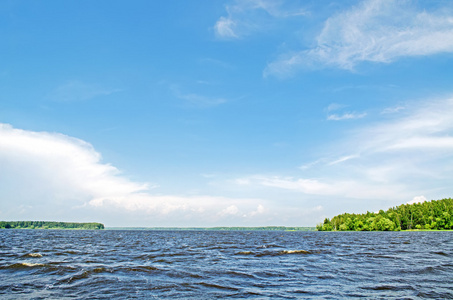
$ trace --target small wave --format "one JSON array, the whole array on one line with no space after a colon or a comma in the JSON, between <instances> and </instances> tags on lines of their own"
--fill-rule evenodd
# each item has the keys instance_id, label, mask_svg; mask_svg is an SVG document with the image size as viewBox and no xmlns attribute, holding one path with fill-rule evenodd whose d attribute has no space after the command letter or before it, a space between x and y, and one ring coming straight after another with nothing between
<instances>
[{"instance_id":1,"label":"small wave","mask_svg":"<svg viewBox=\"0 0 453 300\"><path fill-rule=\"evenodd\" d=\"M263 249L270 248L279 248L283 247L275 244L266 244L268 245L263 245L256 247L259 248L265 248Z\"/></svg>"},{"instance_id":2,"label":"small wave","mask_svg":"<svg viewBox=\"0 0 453 300\"><path fill-rule=\"evenodd\" d=\"M9 265L4 267L0 267L0 269L19 269L35 267L42 267L46 265L38 263L33 263L23 262L21 263L17 263Z\"/></svg>"},{"instance_id":3,"label":"small wave","mask_svg":"<svg viewBox=\"0 0 453 300\"><path fill-rule=\"evenodd\" d=\"M227 271L226 274L228 276L236 277L249 278L255 278L255 276L251 274L243 272L235 271Z\"/></svg>"},{"instance_id":4,"label":"small wave","mask_svg":"<svg viewBox=\"0 0 453 300\"><path fill-rule=\"evenodd\" d=\"M382 254L378 254L376 255L376 254L371 256L374 258L378 258L389 259L398 259L398 257L397 256ZM350 256L354 256L352 255L347 255Z\"/></svg>"},{"instance_id":5,"label":"small wave","mask_svg":"<svg viewBox=\"0 0 453 300\"><path fill-rule=\"evenodd\" d=\"M236 255L253 255L254 253L250 251L243 251L236 253Z\"/></svg>"},{"instance_id":6,"label":"small wave","mask_svg":"<svg viewBox=\"0 0 453 300\"><path fill-rule=\"evenodd\" d=\"M326 280L329 279L335 279L336 277L332 275L321 275L316 278Z\"/></svg>"},{"instance_id":7,"label":"small wave","mask_svg":"<svg viewBox=\"0 0 453 300\"><path fill-rule=\"evenodd\" d=\"M20 263L23 265L27 267L45 266L44 264L38 263L31 263L23 262L25 263Z\"/></svg>"},{"instance_id":8,"label":"small wave","mask_svg":"<svg viewBox=\"0 0 453 300\"><path fill-rule=\"evenodd\" d=\"M209 288L213 288L217 289L224 290L238 291L240 289L233 287L220 285L213 283L201 282L200 284L205 287Z\"/></svg>"},{"instance_id":9,"label":"small wave","mask_svg":"<svg viewBox=\"0 0 453 300\"><path fill-rule=\"evenodd\" d=\"M281 254L312 254L312 252L311 251L303 250L285 250L278 252Z\"/></svg>"},{"instance_id":10,"label":"small wave","mask_svg":"<svg viewBox=\"0 0 453 300\"><path fill-rule=\"evenodd\" d=\"M223 246L215 245L210 245L206 246L206 249L213 250L223 250L224 248ZM190 250L192 250L191 248Z\"/></svg>"},{"instance_id":11,"label":"small wave","mask_svg":"<svg viewBox=\"0 0 453 300\"><path fill-rule=\"evenodd\" d=\"M434 265L426 267L421 268L417 270L412 270L412 274L420 274L427 275L427 276L431 274L441 274L447 272L451 272L451 266L443 264L438 264L440 265Z\"/></svg>"},{"instance_id":12,"label":"small wave","mask_svg":"<svg viewBox=\"0 0 453 300\"><path fill-rule=\"evenodd\" d=\"M442 251L436 251L431 253L443 256L450 256L450 255Z\"/></svg>"},{"instance_id":13,"label":"small wave","mask_svg":"<svg viewBox=\"0 0 453 300\"><path fill-rule=\"evenodd\" d=\"M58 283L64 283L69 284L79 280L85 279L89 278L92 272L92 271L83 270L73 275L70 275L58 280Z\"/></svg>"},{"instance_id":14,"label":"small wave","mask_svg":"<svg viewBox=\"0 0 453 300\"><path fill-rule=\"evenodd\" d=\"M287 255L296 254L313 254L313 252L305 250L283 250L281 251L268 251L258 252L246 251L242 251L235 254L238 255L255 255L256 257L269 256Z\"/></svg>"},{"instance_id":15,"label":"small wave","mask_svg":"<svg viewBox=\"0 0 453 300\"><path fill-rule=\"evenodd\" d=\"M266 287L266 284L263 284L264 281L262 280L266 280L270 278L287 278L288 276L287 272L283 272L275 270L263 270L265 271L254 272L253 274L255 278L261 279L261 282L258 282L254 281L254 286L259 287Z\"/></svg>"},{"instance_id":16,"label":"small wave","mask_svg":"<svg viewBox=\"0 0 453 300\"><path fill-rule=\"evenodd\" d=\"M199 279L204 278L204 276L197 274L193 273L189 273L188 276L192 278L196 278Z\"/></svg>"},{"instance_id":17,"label":"small wave","mask_svg":"<svg viewBox=\"0 0 453 300\"><path fill-rule=\"evenodd\" d=\"M361 287L361 289L371 290L382 291L393 291L393 290L397 291L404 290L413 290L415 289L411 286L405 286L387 285L379 285L377 286L373 286Z\"/></svg>"},{"instance_id":18,"label":"small wave","mask_svg":"<svg viewBox=\"0 0 453 300\"><path fill-rule=\"evenodd\" d=\"M86 254L86 253L80 251L70 250L66 250L64 251L55 253L54 255L60 256L71 255Z\"/></svg>"},{"instance_id":19,"label":"small wave","mask_svg":"<svg viewBox=\"0 0 453 300\"><path fill-rule=\"evenodd\" d=\"M283 250L281 251L276 252L274 251L268 251L257 254L256 256L273 256L286 255L303 254L303 255L312 254L313 252L305 250Z\"/></svg>"},{"instance_id":20,"label":"small wave","mask_svg":"<svg viewBox=\"0 0 453 300\"><path fill-rule=\"evenodd\" d=\"M27 257L38 258L42 257L42 254L38 253L29 253L25 255L22 257Z\"/></svg>"},{"instance_id":21,"label":"small wave","mask_svg":"<svg viewBox=\"0 0 453 300\"><path fill-rule=\"evenodd\" d=\"M99 267L95 268L91 271L94 273L102 273L107 272L111 273L112 271L112 269L103 267Z\"/></svg>"},{"instance_id":22,"label":"small wave","mask_svg":"<svg viewBox=\"0 0 453 300\"><path fill-rule=\"evenodd\" d=\"M159 269L153 266L135 266L133 267L128 267L124 269L125 271L132 272L147 272L159 270Z\"/></svg>"},{"instance_id":23,"label":"small wave","mask_svg":"<svg viewBox=\"0 0 453 300\"><path fill-rule=\"evenodd\" d=\"M416 295L417 297L429 299L452 299L452 293L450 292L440 292L430 291L428 292L418 292Z\"/></svg>"},{"instance_id":24,"label":"small wave","mask_svg":"<svg viewBox=\"0 0 453 300\"><path fill-rule=\"evenodd\" d=\"M242 291L242 290L237 293L229 295L233 298L238 298L243 299L252 298L256 298L258 296L262 296L263 294L258 292L248 291Z\"/></svg>"},{"instance_id":25,"label":"small wave","mask_svg":"<svg viewBox=\"0 0 453 300\"><path fill-rule=\"evenodd\" d=\"M291 293L302 294L309 294L313 293L308 291L302 290L295 290L291 291Z\"/></svg>"}]
</instances>

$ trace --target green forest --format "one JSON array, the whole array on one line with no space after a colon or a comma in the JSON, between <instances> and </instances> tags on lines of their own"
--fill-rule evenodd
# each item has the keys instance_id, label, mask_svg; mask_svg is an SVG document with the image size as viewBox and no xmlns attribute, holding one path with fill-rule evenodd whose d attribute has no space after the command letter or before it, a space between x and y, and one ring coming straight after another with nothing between
<instances>
[{"instance_id":1,"label":"green forest","mask_svg":"<svg viewBox=\"0 0 453 300\"><path fill-rule=\"evenodd\" d=\"M104 225L100 223L84 223L64 222L42 221L0 221L0 229L91 229L89 230L98 229L104 229Z\"/></svg>"},{"instance_id":2,"label":"green forest","mask_svg":"<svg viewBox=\"0 0 453 300\"><path fill-rule=\"evenodd\" d=\"M320 224L316 227L318 231L388 231L411 230L449 230L453 229L453 199L449 198L447 199L427 201L422 203L406 204L391 208L386 211L381 210L377 213L368 212L364 214L352 214L346 213L336 216L331 219L327 218Z\"/></svg>"}]
</instances>

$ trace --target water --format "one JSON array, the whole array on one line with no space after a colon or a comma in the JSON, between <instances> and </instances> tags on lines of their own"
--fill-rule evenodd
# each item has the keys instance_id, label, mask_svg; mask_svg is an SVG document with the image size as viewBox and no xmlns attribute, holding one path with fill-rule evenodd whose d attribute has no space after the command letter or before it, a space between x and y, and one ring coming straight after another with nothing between
<instances>
[{"instance_id":1,"label":"water","mask_svg":"<svg viewBox=\"0 0 453 300\"><path fill-rule=\"evenodd\" d=\"M235 232L229 231L83 231L41 230L0 230L0 299L172 299L176 298L191 299L243 298L258 299L333 299L356 298L383 299L453 299L453 232L286 232L264 231Z\"/></svg>"}]
</instances>

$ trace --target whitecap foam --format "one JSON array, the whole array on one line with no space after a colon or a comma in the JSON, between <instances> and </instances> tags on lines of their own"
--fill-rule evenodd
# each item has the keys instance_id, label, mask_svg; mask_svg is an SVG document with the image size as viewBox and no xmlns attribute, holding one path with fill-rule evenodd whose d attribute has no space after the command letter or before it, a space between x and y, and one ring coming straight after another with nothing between
<instances>
[{"instance_id":1,"label":"whitecap foam","mask_svg":"<svg viewBox=\"0 0 453 300\"><path fill-rule=\"evenodd\" d=\"M44 266L44 264L36 263L32 263L24 262L20 264L27 267L43 266Z\"/></svg>"},{"instance_id":2,"label":"whitecap foam","mask_svg":"<svg viewBox=\"0 0 453 300\"><path fill-rule=\"evenodd\" d=\"M284 250L280 253L285 254L309 254L312 252L305 250Z\"/></svg>"},{"instance_id":3,"label":"whitecap foam","mask_svg":"<svg viewBox=\"0 0 453 300\"><path fill-rule=\"evenodd\" d=\"M30 253L25 256L31 257L38 258L42 257L42 254L38 253Z\"/></svg>"}]
</instances>

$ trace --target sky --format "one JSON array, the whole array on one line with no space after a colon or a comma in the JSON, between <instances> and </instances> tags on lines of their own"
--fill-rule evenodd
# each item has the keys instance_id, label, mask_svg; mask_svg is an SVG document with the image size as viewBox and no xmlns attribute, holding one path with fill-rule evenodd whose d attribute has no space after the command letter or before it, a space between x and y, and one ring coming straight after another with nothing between
<instances>
[{"instance_id":1,"label":"sky","mask_svg":"<svg viewBox=\"0 0 453 300\"><path fill-rule=\"evenodd\" d=\"M453 197L453 1L447 0L335 0L225 0L161 1L13 0L0 2L0 220L102 221L107 227L202 226L313 226L337 214L373 212L410 202Z\"/></svg>"}]
</instances>

